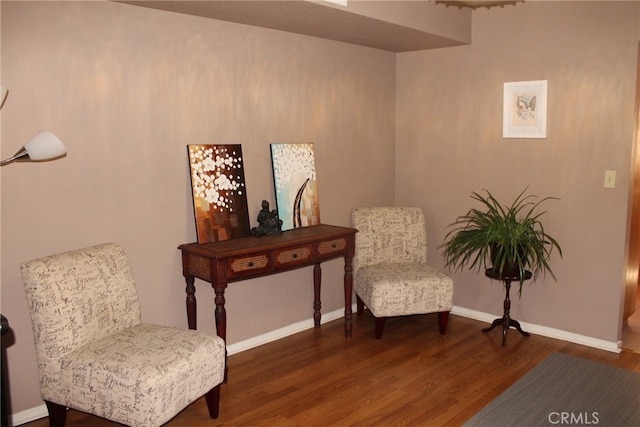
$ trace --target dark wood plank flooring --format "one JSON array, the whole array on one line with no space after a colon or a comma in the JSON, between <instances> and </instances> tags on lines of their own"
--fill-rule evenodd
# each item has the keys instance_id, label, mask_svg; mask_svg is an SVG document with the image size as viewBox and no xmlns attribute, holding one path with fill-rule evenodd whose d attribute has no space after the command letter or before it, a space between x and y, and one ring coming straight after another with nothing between
<instances>
[{"instance_id":1,"label":"dark wood plank flooring","mask_svg":"<svg viewBox=\"0 0 640 427\"><path fill-rule=\"evenodd\" d=\"M513 329L508 332L506 349L501 347L502 332L498 328L487 334L480 332L487 324L457 316L450 316L447 336L439 336L436 314L388 319L382 340L373 339L373 320L367 311L362 317L354 316L354 336L349 340L344 339L342 318L321 326L229 357L229 379L222 387L220 419L210 420L203 398L188 407L166 425L171 427L228 426L456 426L462 424L552 352L561 352L640 372L640 354L624 351L619 354L539 336L523 337ZM67 421L67 427L112 426L118 425L93 416L70 410ZM47 418L24 424L28 427L47 427Z\"/></svg>"}]
</instances>

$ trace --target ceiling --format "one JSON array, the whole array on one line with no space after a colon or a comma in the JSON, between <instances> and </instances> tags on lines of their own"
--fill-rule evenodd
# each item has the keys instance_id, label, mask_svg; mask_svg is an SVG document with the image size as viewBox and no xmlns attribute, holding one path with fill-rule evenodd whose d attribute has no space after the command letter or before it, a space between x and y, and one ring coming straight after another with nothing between
<instances>
[{"instance_id":1,"label":"ceiling","mask_svg":"<svg viewBox=\"0 0 640 427\"><path fill-rule=\"evenodd\" d=\"M224 1L225 0L207 1L175 0L171 1L154 0L118 1L118 2L155 9L268 28L396 52L401 52L457 46L467 43L448 36L443 36L416 26L405 25L353 12L364 7L368 3L377 7L387 3L397 8L403 2L354 2L354 7L349 4L349 9L329 2L272 0L266 1L240 0ZM429 4L430 6L446 9L441 5Z\"/></svg>"}]
</instances>

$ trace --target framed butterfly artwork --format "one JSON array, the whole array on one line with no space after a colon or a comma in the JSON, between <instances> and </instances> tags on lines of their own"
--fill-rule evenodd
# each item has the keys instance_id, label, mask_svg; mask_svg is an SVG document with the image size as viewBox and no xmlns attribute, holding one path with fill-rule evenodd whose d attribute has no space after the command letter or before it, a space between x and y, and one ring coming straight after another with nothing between
<instances>
[{"instance_id":1,"label":"framed butterfly artwork","mask_svg":"<svg viewBox=\"0 0 640 427\"><path fill-rule=\"evenodd\" d=\"M548 80L541 80L539 81L534 81L512 82L504 83L503 100L503 138L546 138L547 128L547 94Z\"/></svg>"}]
</instances>

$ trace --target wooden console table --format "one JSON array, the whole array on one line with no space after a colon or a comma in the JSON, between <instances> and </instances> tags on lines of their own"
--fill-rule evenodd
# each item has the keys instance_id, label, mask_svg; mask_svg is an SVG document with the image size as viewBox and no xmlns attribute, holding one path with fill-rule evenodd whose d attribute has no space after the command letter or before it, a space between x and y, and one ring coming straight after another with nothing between
<instances>
[{"instance_id":1,"label":"wooden console table","mask_svg":"<svg viewBox=\"0 0 640 427\"><path fill-rule=\"evenodd\" d=\"M193 243L180 245L178 249L182 251L183 276L186 282L186 304L189 329L196 329L196 302L194 281L195 277L211 283L215 293L215 318L217 334L226 341L226 315L224 294L228 283L277 273L288 270L314 265L313 275L314 291L313 313L315 327L320 326L321 312L320 290L321 286L321 262L344 256L345 337L350 337L352 332L352 263L355 247L355 229L328 225L316 225L287 231L280 234L255 237L249 237L202 244Z\"/></svg>"}]
</instances>

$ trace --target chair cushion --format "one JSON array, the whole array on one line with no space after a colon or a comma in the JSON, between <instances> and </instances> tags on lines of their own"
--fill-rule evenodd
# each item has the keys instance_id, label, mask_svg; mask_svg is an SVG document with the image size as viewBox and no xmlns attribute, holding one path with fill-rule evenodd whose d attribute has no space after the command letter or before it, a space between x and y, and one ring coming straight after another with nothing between
<instances>
[{"instance_id":1,"label":"chair cushion","mask_svg":"<svg viewBox=\"0 0 640 427\"><path fill-rule=\"evenodd\" d=\"M383 263L360 267L354 281L355 292L363 301L375 317L386 317L447 311L451 311L453 294L453 282L451 278L439 272L426 264L408 263Z\"/></svg>"},{"instance_id":2,"label":"chair cushion","mask_svg":"<svg viewBox=\"0 0 640 427\"><path fill-rule=\"evenodd\" d=\"M57 396L43 396L45 399L131 426L152 427L164 424L192 402L223 381L224 375L225 344L221 338L198 331L146 324L139 324L90 343L66 355L62 361Z\"/></svg>"}]
</instances>

